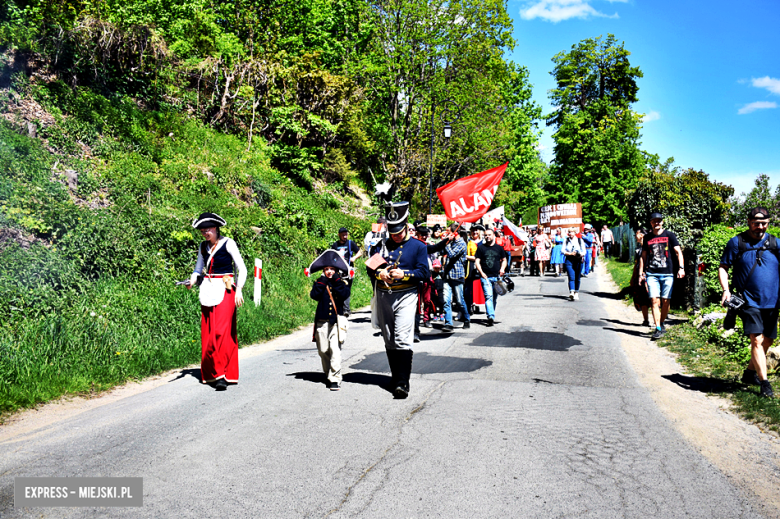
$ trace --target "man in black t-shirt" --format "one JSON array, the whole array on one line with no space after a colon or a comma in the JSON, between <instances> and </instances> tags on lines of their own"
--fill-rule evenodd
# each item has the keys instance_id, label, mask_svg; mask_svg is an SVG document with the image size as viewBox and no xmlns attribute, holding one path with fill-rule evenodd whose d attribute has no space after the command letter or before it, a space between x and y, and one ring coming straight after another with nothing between
<instances>
[{"instance_id":1,"label":"man in black t-shirt","mask_svg":"<svg viewBox=\"0 0 780 519\"><path fill-rule=\"evenodd\" d=\"M358 258L362 256L363 252L361 248L353 241L349 239L349 232L347 228L343 227L339 229L339 240L335 242L331 245L331 249L335 250L347 263L354 273L354 261ZM350 316L350 296L345 299L343 307L343 313L346 317ZM351 293L351 288L353 279L353 275L349 275L347 283Z\"/></svg>"},{"instance_id":2,"label":"man in black t-shirt","mask_svg":"<svg viewBox=\"0 0 780 519\"><path fill-rule=\"evenodd\" d=\"M485 297L485 302L487 318L487 326L493 326L495 315L495 306L497 298L492 286L504 275L507 263L507 258L503 247L495 243L495 231L491 228L484 231L484 237L483 242L479 245L475 254L475 265L481 277L482 286Z\"/></svg>"},{"instance_id":3,"label":"man in black t-shirt","mask_svg":"<svg viewBox=\"0 0 780 519\"><path fill-rule=\"evenodd\" d=\"M656 328L652 336L654 340L660 338L665 332L664 322L668 314L673 284L675 275L679 278L683 278L685 274L681 247L675 234L663 228L663 215L657 212L650 214L650 223L652 232L645 235L639 265L640 284L646 280L649 294L652 302L652 312ZM675 273L672 253L676 255L679 267Z\"/></svg>"}]
</instances>

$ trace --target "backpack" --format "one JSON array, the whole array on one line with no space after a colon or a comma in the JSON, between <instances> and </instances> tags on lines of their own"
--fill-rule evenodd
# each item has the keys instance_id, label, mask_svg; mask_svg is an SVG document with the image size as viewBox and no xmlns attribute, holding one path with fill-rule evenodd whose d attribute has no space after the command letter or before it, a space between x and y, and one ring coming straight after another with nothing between
<instances>
[{"instance_id":1,"label":"backpack","mask_svg":"<svg viewBox=\"0 0 780 519\"><path fill-rule=\"evenodd\" d=\"M779 250L776 237L766 232L767 238L762 247L758 249L750 249L759 252L761 252L768 250L777 254ZM748 249L744 235L744 232L738 235L738 253L737 258L740 259Z\"/></svg>"},{"instance_id":2,"label":"backpack","mask_svg":"<svg viewBox=\"0 0 780 519\"><path fill-rule=\"evenodd\" d=\"M756 259L748 273L746 280L746 283L756 266L761 264L762 254L765 251L772 251L777 257L778 253L778 246L776 237L767 233L767 237L763 246L757 249L750 249L756 251ZM743 233L738 234L738 254L736 259L741 259L744 254L748 250L745 238ZM740 293L742 293L743 289L735 286L735 289Z\"/></svg>"}]
</instances>

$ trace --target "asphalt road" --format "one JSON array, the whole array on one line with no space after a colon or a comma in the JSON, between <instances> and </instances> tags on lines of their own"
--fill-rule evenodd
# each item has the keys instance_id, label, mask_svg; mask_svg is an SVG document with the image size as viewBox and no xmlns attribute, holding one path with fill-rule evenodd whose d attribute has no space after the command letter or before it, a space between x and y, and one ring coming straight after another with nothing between
<instances>
[{"instance_id":1,"label":"asphalt road","mask_svg":"<svg viewBox=\"0 0 780 519\"><path fill-rule=\"evenodd\" d=\"M516 278L516 291L499 300L496 327L483 327L484 313L474 317L471 328L446 335L427 329L416 348L410 398L398 401L382 386L390 380L381 339L371 327L368 312L355 312L344 353L346 372L341 392L327 391L309 329L299 332L276 349L242 360L240 384L220 393L200 384L198 370L185 370L172 382L0 443L0 517L296 517L436 517L457 518L492 517L563 518L586 517L730 518L759 516L744 496L670 426L628 365L616 332L610 330L595 278L584 279L580 302L568 302L565 278ZM13 478L21 476L143 476L144 504L142 508L13 508Z\"/></svg>"}]
</instances>

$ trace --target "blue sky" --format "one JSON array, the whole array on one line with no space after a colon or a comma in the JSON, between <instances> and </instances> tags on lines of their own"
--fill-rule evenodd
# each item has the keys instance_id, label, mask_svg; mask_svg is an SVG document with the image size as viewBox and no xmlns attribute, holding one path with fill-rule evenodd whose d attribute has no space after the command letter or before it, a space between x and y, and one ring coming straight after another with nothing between
<instances>
[{"instance_id":1,"label":"blue sky","mask_svg":"<svg viewBox=\"0 0 780 519\"><path fill-rule=\"evenodd\" d=\"M714 0L693 2L661 0L508 0L508 11L514 21L514 34L517 44L509 58L529 69L535 99L548 112L552 109L546 92L555 86L550 72L553 68L551 57L584 39L613 33L631 54L630 62L643 70L635 111L647 114L642 131L642 149L659 155L662 160L674 156L676 165L704 170L712 179L735 186L736 194L750 190L758 173L769 174L773 188L780 182L780 0L748 0L741 2ZM549 162L553 157L552 128L545 128L541 143L543 158Z\"/></svg>"}]
</instances>

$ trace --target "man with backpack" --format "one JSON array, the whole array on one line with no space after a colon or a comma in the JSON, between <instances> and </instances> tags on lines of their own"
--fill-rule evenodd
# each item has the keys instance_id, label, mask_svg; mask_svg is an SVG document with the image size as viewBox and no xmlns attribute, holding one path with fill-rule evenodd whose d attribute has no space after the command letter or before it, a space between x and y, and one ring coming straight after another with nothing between
<instances>
[{"instance_id":1,"label":"man with backpack","mask_svg":"<svg viewBox=\"0 0 780 519\"><path fill-rule=\"evenodd\" d=\"M742 382L751 385L759 385L761 396L770 398L774 396L773 389L767 378L766 353L777 336L778 309L778 297L780 290L780 264L777 239L766 232L769 222L769 213L764 207L755 207L748 212L748 230L730 239L724 251L718 273L720 284L723 290L722 305L735 308L742 321L744 334L750 338L751 350L751 359L742 377ZM734 266L733 293L729 290L728 269Z\"/></svg>"},{"instance_id":2,"label":"man with backpack","mask_svg":"<svg viewBox=\"0 0 780 519\"><path fill-rule=\"evenodd\" d=\"M664 323L668 314L674 278L681 278L685 276L683 256L679 242L675 234L663 228L663 214L654 211L649 217L652 232L644 237L639 265L639 282L647 282L648 291L652 302L652 312L656 328L652 336L652 340L657 340L664 335L666 330ZM672 252L676 253L678 268L675 274Z\"/></svg>"},{"instance_id":3,"label":"man with backpack","mask_svg":"<svg viewBox=\"0 0 780 519\"><path fill-rule=\"evenodd\" d=\"M358 258L362 256L363 252L361 248L353 241L349 239L349 232L347 228L341 227L338 232L339 240L335 242L331 245L331 249L335 250L346 262L350 269L354 269L354 261ZM343 309L343 316L350 317L350 303L351 295L344 300ZM351 288L353 280L353 276L348 276L347 281L351 294Z\"/></svg>"}]
</instances>

